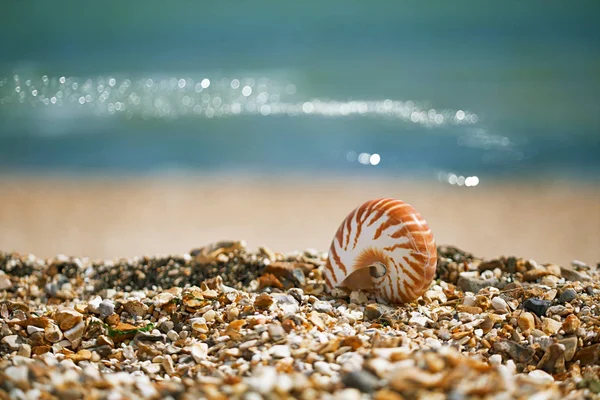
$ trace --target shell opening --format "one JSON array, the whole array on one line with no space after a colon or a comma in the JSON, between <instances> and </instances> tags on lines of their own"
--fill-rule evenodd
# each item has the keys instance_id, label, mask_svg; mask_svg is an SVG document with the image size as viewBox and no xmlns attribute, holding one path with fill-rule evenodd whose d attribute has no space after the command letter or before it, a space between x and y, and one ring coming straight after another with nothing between
<instances>
[{"instance_id":1,"label":"shell opening","mask_svg":"<svg viewBox=\"0 0 600 400\"><path fill-rule=\"evenodd\" d=\"M387 268L383 263L379 262L377 262L370 266L369 265L369 269L370 275L374 278L382 278L387 272Z\"/></svg>"},{"instance_id":2,"label":"shell opening","mask_svg":"<svg viewBox=\"0 0 600 400\"><path fill-rule=\"evenodd\" d=\"M383 277L387 272L387 267L382 263L378 262L367 267L360 268L352 273L342 282L340 286L353 290L371 290L375 288L375 280Z\"/></svg>"}]
</instances>

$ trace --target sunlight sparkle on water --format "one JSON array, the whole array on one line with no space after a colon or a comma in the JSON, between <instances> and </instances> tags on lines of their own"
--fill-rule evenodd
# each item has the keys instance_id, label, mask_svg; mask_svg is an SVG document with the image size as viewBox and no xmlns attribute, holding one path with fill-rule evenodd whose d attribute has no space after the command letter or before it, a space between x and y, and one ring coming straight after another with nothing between
<instances>
[{"instance_id":1,"label":"sunlight sparkle on water","mask_svg":"<svg viewBox=\"0 0 600 400\"><path fill-rule=\"evenodd\" d=\"M379 164L381 160L381 156L376 153L371 154L369 153L363 152L359 154L354 151L349 151L346 155L346 160L349 162L357 162L363 165L371 166L375 166Z\"/></svg>"},{"instance_id":2,"label":"sunlight sparkle on water","mask_svg":"<svg viewBox=\"0 0 600 400\"><path fill-rule=\"evenodd\" d=\"M465 177L465 176L450 172L449 173L443 172L439 172L437 176L439 181L447 183L453 186L466 187L473 187L478 186L480 182L479 177L475 176L469 176Z\"/></svg>"},{"instance_id":3,"label":"sunlight sparkle on water","mask_svg":"<svg viewBox=\"0 0 600 400\"><path fill-rule=\"evenodd\" d=\"M128 76L70 77L64 76L52 77L47 75L25 77L15 73L12 80L8 77L0 78L0 105L14 107L27 107L33 112L37 104L52 107L75 107L73 112L87 112L99 115L116 116L124 114L127 118L138 117L143 119L188 117L205 118L232 117L240 115L255 115L264 117L278 115L298 116L304 114L327 117L374 116L411 123L433 128L445 125L471 125L479 120L478 116L462 109L458 110L431 108L411 100L404 101L391 99L371 100L329 100L302 97L296 84L288 81L262 77L256 79L252 77L231 78L219 77L212 79L205 77L138 77ZM489 141L489 139L476 136L464 141L466 146L475 141ZM510 147L511 143L501 139L501 146Z\"/></svg>"},{"instance_id":4,"label":"sunlight sparkle on water","mask_svg":"<svg viewBox=\"0 0 600 400\"><path fill-rule=\"evenodd\" d=\"M242 95L246 97L250 96L252 93L252 88L249 86L244 86L244 88L242 90Z\"/></svg>"},{"instance_id":5,"label":"sunlight sparkle on water","mask_svg":"<svg viewBox=\"0 0 600 400\"><path fill-rule=\"evenodd\" d=\"M377 165L379 164L381 159L380 155L375 153L376 154L372 154L369 158L369 161L371 165Z\"/></svg>"}]
</instances>

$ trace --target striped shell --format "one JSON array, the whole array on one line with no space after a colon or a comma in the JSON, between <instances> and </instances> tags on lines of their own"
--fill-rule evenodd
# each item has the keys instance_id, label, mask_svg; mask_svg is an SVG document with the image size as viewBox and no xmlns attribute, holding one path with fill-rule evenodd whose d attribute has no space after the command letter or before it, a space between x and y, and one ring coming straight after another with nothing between
<instances>
[{"instance_id":1,"label":"striped shell","mask_svg":"<svg viewBox=\"0 0 600 400\"><path fill-rule=\"evenodd\" d=\"M324 273L324 277L329 288L342 287L374 291L379 298L391 303L404 303L413 301L425 292L431 283L436 272L437 254L435 241L431 231L424 219L412 206L399 200L388 198L370 200L352 211L339 227L331 245Z\"/></svg>"}]
</instances>

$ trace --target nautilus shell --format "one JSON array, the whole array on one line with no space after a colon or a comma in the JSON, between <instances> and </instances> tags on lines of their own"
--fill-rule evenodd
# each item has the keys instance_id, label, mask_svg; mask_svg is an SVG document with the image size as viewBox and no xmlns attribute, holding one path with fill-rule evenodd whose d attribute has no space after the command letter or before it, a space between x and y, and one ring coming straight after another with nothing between
<instances>
[{"instance_id":1,"label":"nautilus shell","mask_svg":"<svg viewBox=\"0 0 600 400\"><path fill-rule=\"evenodd\" d=\"M380 298L390 303L404 303L414 301L427 290L432 281L436 271L437 255L435 240L431 231L425 220L411 205L399 200L388 198L382 198L366 202L350 213L340 226L332 242L324 272L324 278L330 289L336 287L345 287L353 290L360 289L374 292Z\"/></svg>"}]
</instances>

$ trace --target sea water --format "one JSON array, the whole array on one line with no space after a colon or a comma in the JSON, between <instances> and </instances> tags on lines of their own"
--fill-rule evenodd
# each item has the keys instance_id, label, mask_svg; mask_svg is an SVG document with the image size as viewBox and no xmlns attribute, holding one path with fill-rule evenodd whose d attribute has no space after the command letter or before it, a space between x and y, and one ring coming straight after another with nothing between
<instances>
[{"instance_id":1,"label":"sea water","mask_svg":"<svg viewBox=\"0 0 600 400\"><path fill-rule=\"evenodd\" d=\"M296 2L249 1L239 2L97 2L84 4L67 1L14 3L0 14L0 173L143 174L170 171L201 173L320 174L364 174L434 179L454 185L475 186L493 178L530 179L554 177L600 182L600 29L597 23L600 5L596 0L569 5L564 2L370 2L312 1Z\"/></svg>"}]
</instances>

